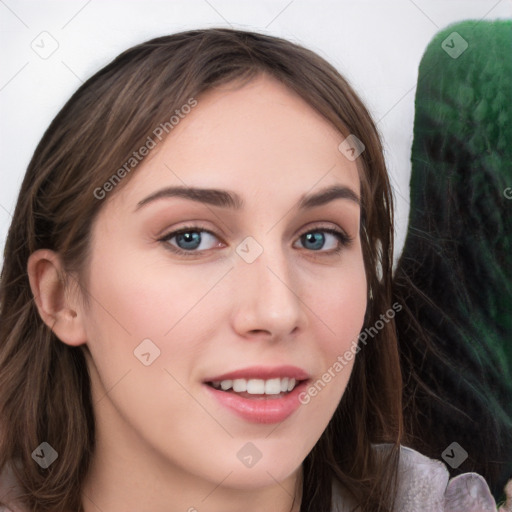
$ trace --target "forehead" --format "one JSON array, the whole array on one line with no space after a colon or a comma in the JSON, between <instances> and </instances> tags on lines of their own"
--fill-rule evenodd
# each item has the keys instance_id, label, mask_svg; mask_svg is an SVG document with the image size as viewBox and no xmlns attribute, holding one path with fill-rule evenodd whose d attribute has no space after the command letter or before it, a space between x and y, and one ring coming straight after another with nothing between
<instances>
[{"instance_id":1,"label":"forehead","mask_svg":"<svg viewBox=\"0 0 512 512\"><path fill-rule=\"evenodd\" d=\"M188 113L182 115L170 133L137 168L119 199L133 204L140 200L140 196L162 186L196 186L237 190L243 198L249 193L261 201L279 195L284 201L287 195L294 197L332 184L350 186L359 196L359 177L356 164L343 156L337 147L345 136L294 92L273 78L263 75L246 84L230 83L196 97L197 105Z\"/></svg>"}]
</instances>

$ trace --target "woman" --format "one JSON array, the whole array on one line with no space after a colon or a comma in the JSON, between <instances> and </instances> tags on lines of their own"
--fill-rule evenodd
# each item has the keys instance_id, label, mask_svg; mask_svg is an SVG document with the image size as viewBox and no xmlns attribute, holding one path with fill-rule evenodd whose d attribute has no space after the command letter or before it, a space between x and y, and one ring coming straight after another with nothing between
<instances>
[{"instance_id":1,"label":"woman","mask_svg":"<svg viewBox=\"0 0 512 512\"><path fill-rule=\"evenodd\" d=\"M67 103L46 131L27 170L6 245L1 287L0 368L1 409L0 466L17 485L3 501L13 510L126 510L133 506L154 511L272 510L276 511L383 510L443 510L448 477L444 465L401 447L405 440L402 427L401 382L393 319L402 306L391 303L392 198L378 134L365 107L337 71L314 53L278 38L236 30L214 29L192 31L155 39L128 50L86 82ZM485 481L470 474L482 495L489 499Z\"/></svg>"}]
</instances>

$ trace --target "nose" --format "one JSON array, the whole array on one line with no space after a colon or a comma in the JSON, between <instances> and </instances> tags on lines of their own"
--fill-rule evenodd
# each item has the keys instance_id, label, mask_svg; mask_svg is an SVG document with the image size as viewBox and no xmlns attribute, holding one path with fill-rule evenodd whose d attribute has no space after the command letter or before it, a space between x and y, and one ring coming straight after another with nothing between
<instances>
[{"instance_id":1,"label":"nose","mask_svg":"<svg viewBox=\"0 0 512 512\"><path fill-rule=\"evenodd\" d=\"M296 272L294 278L290 267L290 263L280 249L275 251L265 250L253 263L247 263L241 259L237 261L234 279L236 287L233 299L235 303L233 317L233 327L238 334L243 337L264 337L273 341L286 339L297 334L307 326L306 305L302 296Z\"/></svg>"}]
</instances>

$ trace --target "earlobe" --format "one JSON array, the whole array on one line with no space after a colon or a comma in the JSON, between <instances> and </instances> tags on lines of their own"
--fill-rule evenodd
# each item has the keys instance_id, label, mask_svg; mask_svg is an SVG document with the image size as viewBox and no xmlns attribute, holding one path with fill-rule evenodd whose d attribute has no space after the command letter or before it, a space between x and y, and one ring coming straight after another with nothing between
<instances>
[{"instance_id":1,"label":"earlobe","mask_svg":"<svg viewBox=\"0 0 512 512\"><path fill-rule=\"evenodd\" d=\"M64 278L65 274L59 255L52 250L42 249L31 254L28 261L27 270L32 293L40 316L45 323L63 343L73 346L78 346L86 342L86 336L83 319L77 299L71 299L69 285Z\"/></svg>"}]
</instances>

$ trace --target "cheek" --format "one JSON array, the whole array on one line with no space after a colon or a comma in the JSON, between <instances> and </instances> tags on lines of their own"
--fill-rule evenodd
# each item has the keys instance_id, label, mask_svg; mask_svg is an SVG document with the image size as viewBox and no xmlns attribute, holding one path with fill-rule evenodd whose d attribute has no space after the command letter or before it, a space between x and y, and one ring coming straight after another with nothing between
<instances>
[{"instance_id":1,"label":"cheek","mask_svg":"<svg viewBox=\"0 0 512 512\"><path fill-rule=\"evenodd\" d=\"M140 346L145 354L149 349L151 361L157 353L159 366L176 365L172 363L179 359L179 371L186 375L194 356L199 350L201 341L208 337L206 331L214 329L220 314L218 303L209 292L226 272L229 266L218 265L214 268L205 266L194 266L190 268L172 266L164 258L149 260L144 254L128 253L110 243L108 251L99 251L91 264L91 276L90 289L92 307L87 319L88 342L98 364L103 366L106 359L110 362L103 368L107 374L113 374L116 366L140 368L140 362L136 359Z\"/></svg>"},{"instance_id":2,"label":"cheek","mask_svg":"<svg viewBox=\"0 0 512 512\"><path fill-rule=\"evenodd\" d=\"M212 331L217 328L220 314L215 293L207 294L227 271L220 265L214 269L201 270L199 266L188 270L172 267L165 261L150 261L135 254L121 256L112 249L107 256L104 252L91 267L91 293L94 297L88 321L88 339L94 367L94 388L99 398L106 393L129 424L134 425L139 433L154 440L165 439L171 431L173 439L196 439L204 435L203 428L214 429L218 426L197 404L190 394L198 392L191 379L197 361L201 356L205 339L213 338ZM150 425L144 418L152 418ZM100 404L107 408L106 400Z\"/></svg>"},{"instance_id":3,"label":"cheek","mask_svg":"<svg viewBox=\"0 0 512 512\"><path fill-rule=\"evenodd\" d=\"M311 299L320 321L323 322L330 335L322 336L324 351L331 363L339 355L344 353L357 338L362 328L367 305L367 283L362 258L354 258L344 269L331 279L325 279L322 287L318 287L315 292L316 296Z\"/></svg>"},{"instance_id":4,"label":"cheek","mask_svg":"<svg viewBox=\"0 0 512 512\"><path fill-rule=\"evenodd\" d=\"M308 300L313 305L318 317L317 329L315 339L315 349L321 360L321 366L318 368L314 379L301 397L302 403L308 407L310 416L325 427L334 412L346 389L357 354L361 349L358 345L358 338L363 326L367 303L367 284L363 260L358 254L347 260L342 272L334 273L331 279L322 279L323 286L314 289L315 296L311 295Z\"/></svg>"},{"instance_id":5,"label":"cheek","mask_svg":"<svg viewBox=\"0 0 512 512\"><path fill-rule=\"evenodd\" d=\"M136 339L141 336L161 335L172 326L176 317L183 314L186 306L194 292L189 281L186 287L179 273L175 273L171 276L167 277L163 268L161 272L134 258L124 258L117 264L106 261L96 268L92 285L92 293L96 295L101 303L102 308L96 310L102 321L101 325L105 325L124 330Z\"/></svg>"}]
</instances>

